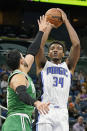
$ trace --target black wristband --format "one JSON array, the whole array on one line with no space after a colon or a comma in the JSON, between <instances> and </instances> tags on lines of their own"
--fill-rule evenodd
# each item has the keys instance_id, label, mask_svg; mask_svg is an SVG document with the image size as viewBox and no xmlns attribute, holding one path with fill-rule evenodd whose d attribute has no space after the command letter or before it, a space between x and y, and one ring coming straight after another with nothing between
<instances>
[{"instance_id":1,"label":"black wristband","mask_svg":"<svg viewBox=\"0 0 87 131\"><path fill-rule=\"evenodd\" d=\"M27 89L26 91L27 87L25 85L21 85L16 88L16 93L21 101L25 103L26 104L33 106L34 106L34 102L37 101L31 97L27 92Z\"/></svg>"},{"instance_id":2,"label":"black wristband","mask_svg":"<svg viewBox=\"0 0 87 131\"><path fill-rule=\"evenodd\" d=\"M40 47L42 37L44 32L40 31L39 31L36 36L33 42L28 48L28 49L27 53L33 55L34 57L37 53Z\"/></svg>"}]
</instances>

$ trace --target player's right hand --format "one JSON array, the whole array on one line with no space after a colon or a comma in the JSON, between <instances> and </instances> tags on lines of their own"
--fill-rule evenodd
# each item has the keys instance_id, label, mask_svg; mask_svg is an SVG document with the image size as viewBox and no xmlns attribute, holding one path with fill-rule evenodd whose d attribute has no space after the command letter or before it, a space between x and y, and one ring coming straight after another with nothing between
<instances>
[{"instance_id":1,"label":"player's right hand","mask_svg":"<svg viewBox=\"0 0 87 131\"><path fill-rule=\"evenodd\" d=\"M47 114L49 110L49 107L50 103L49 102L47 103L42 102L38 101L37 100L34 104L37 109L38 110L40 114Z\"/></svg>"}]
</instances>

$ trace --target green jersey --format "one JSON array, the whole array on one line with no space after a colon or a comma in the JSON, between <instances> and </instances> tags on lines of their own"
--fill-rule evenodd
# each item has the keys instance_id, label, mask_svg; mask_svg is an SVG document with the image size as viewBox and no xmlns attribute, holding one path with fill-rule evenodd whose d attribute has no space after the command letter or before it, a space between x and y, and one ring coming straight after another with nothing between
<instances>
[{"instance_id":1,"label":"green jersey","mask_svg":"<svg viewBox=\"0 0 87 131\"><path fill-rule=\"evenodd\" d=\"M19 100L18 96L15 91L11 88L10 88L9 84L10 80L11 79L13 75L17 74L21 73L19 74L24 74L26 78L29 82L29 86L27 88L27 92L31 97L35 99L36 97L36 93L34 85L32 79L27 75L23 72L19 71L21 70L16 70L12 73L11 73L8 79L8 83L7 94L7 104L8 112L8 116L12 114L18 113L22 113L27 114L30 118L31 119L32 112L34 111L34 107L30 105L28 105Z\"/></svg>"}]
</instances>

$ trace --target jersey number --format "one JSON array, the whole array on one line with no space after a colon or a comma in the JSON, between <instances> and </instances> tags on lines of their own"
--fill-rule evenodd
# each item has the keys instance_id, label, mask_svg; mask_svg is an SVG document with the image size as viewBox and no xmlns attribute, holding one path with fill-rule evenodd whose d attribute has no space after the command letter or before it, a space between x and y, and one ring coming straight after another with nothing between
<instances>
[{"instance_id":1,"label":"jersey number","mask_svg":"<svg viewBox=\"0 0 87 131\"><path fill-rule=\"evenodd\" d=\"M60 77L58 80L58 77L53 77L53 86L56 87L57 87L59 83L61 86L61 88L63 88L64 80L64 78Z\"/></svg>"}]
</instances>

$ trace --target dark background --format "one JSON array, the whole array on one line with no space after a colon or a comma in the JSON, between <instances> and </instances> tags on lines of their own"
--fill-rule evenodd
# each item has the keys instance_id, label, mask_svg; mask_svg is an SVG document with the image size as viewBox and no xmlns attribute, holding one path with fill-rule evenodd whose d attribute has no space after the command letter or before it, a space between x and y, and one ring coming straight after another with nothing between
<instances>
[{"instance_id":1,"label":"dark background","mask_svg":"<svg viewBox=\"0 0 87 131\"><path fill-rule=\"evenodd\" d=\"M26 33L31 37L35 37L36 34L38 30L37 21L37 20L41 14L42 15L45 14L46 11L51 8L59 8L63 9L66 13L68 18L78 34L79 37L81 42L81 52L84 52L84 55L87 55L87 7L83 6L68 5L45 3L36 2L32 2L24 0L0 0L0 9L3 14L3 24L6 25L8 24L13 25L20 26L24 31ZM53 29L50 35L50 38L65 41L66 44L68 49L70 49L71 43L70 39L69 38L65 25L63 24L62 26L57 29L58 30Z\"/></svg>"}]
</instances>

